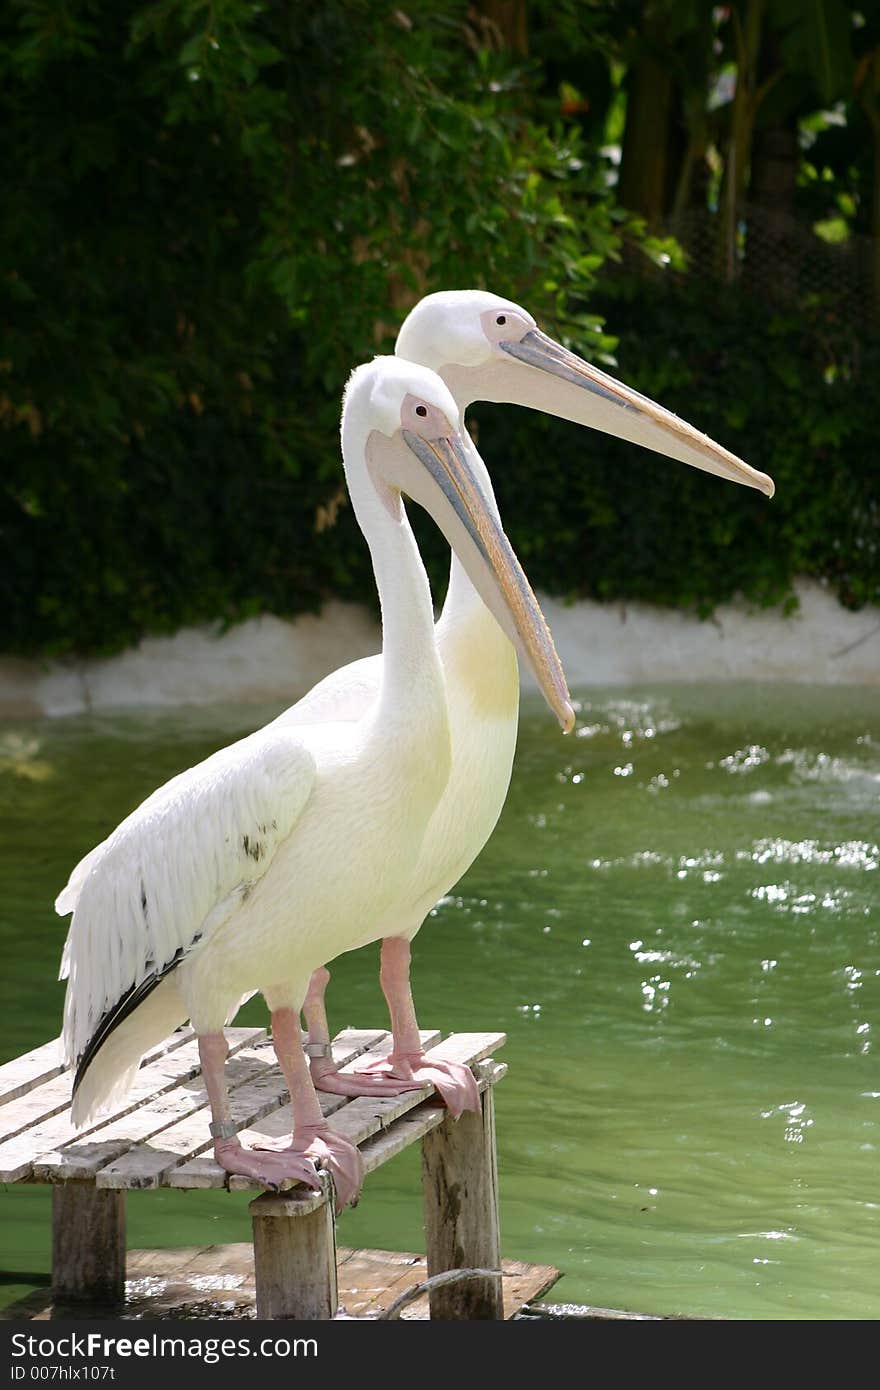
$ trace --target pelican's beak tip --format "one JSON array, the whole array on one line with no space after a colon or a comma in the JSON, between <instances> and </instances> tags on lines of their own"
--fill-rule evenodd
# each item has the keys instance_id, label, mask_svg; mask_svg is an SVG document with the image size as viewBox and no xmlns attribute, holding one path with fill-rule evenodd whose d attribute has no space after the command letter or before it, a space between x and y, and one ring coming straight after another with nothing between
<instances>
[{"instance_id":1,"label":"pelican's beak tip","mask_svg":"<svg viewBox=\"0 0 880 1390\"><path fill-rule=\"evenodd\" d=\"M764 491L768 500L773 498L775 494L776 488L775 482L768 475Z\"/></svg>"},{"instance_id":2,"label":"pelican's beak tip","mask_svg":"<svg viewBox=\"0 0 880 1390\"><path fill-rule=\"evenodd\" d=\"M575 711L569 702L564 702L560 717L560 724L562 732L565 736L573 731L576 721Z\"/></svg>"}]
</instances>

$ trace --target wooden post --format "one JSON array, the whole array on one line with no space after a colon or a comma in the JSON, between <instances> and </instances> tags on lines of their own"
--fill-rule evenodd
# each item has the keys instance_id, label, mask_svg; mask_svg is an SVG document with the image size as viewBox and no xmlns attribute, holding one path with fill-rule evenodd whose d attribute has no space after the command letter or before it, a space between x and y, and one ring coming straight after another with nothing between
<instances>
[{"instance_id":1,"label":"wooden post","mask_svg":"<svg viewBox=\"0 0 880 1390\"><path fill-rule=\"evenodd\" d=\"M291 1195L264 1193L249 1204L253 1228L257 1317L266 1319L327 1320L335 1316L338 1306L335 1223L332 1184L327 1175L322 1175L323 1192L297 1198Z\"/></svg>"},{"instance_id":2,"label":"wooden post","mask_svg":"<svg viewBox=\"0 0 880 1390\"><path fill-rule=\"evenodd\" d=\"M448 1117L422 1140L425 1225L429 1276L458 1268L500 1269L500 1244L493 1088L489 1086L482 1095L481 1113L466 1112L456 1121ZM464 1281L429 1292L431 1319L503 1319L502 1279L500 1275Z\"/></svg>"},{"instance_id":3,"label":"wooden post","mask_svg":"<svg viewBox=\"0 0 880 1390\"><path fill-rule=\"evenodd\" d=\"M125 1293L126 1249L125 1190L98 1189L87 1183L67 1183L53 1186L52 1233L52 1290L55 1303L86 1300L108 1304L122 1303Z\"/></svg>"}]
</instances>

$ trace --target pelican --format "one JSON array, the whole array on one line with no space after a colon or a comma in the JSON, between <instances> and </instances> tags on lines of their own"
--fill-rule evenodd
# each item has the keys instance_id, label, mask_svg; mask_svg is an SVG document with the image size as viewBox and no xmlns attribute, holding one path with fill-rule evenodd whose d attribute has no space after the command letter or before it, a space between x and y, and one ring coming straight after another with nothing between
<instances>
[{"instance_id":1,"label":"pelican","mask_svg":"<svg viewBox=\"0 0 880 1390\"><path fill-rule=\"evenodd\" d=\"M451 737L451 772L422 844L417 874L420 891L409 900L399 899L382 925L380 979L392 1022L393 1051L377 1069L337 1073L332 1065L324 995L330 975L324 964L312 978L305 1004L311 1072L319 1089L345 1094L390 1094L427 1081L433 1082L454 1115L479 1103L470 1070L453 1064L428 1064L421 1050L409 979L410 943L430 911L468 869L492 833L506 798L517 736L519 684L516 651L453 551L447 596L436 630L438 653L446 677ZM408 314L396 342L396 355L435 370L446 382L462 414L476 400L517 404L619 436L648 449L773 496L774 482L675 415L577 356L543 333L524 307L483 291L448 291L428 295ZM317 717L361 718L381 687L383 656L363 659L334 672L280 718L281 725L295 725ZM468 456L486 501L497 515L491 481L468 434L464 435Z\"/></svg>"},{"instance_id":2,"label":"pelican","mask_svg":"<svg viewBox=\"0 0 880 1390\"><path fill-rule=\"evenodd\" d=\"M402 501L404 495L425 506L499 624L519 643L564 731L573 728L574 714L551 635L485 488L485 471L464 441L459 410L442 380L429 369L395 358L379 358L355 371L346 389L342 418L343 461L352 505L370 550L381 605L383 646L375 697L357 719L329 715L270 725L215 754L158 789L76 868L55 907L73 913L60 973L68 979L64 1018L65 1054L75 1069L72 1118L79 1127L126 1090L146 1049L189 1017L195 1030L211 1114L215 1157L225 1169L273 1186L295 1181L317 1186L316 1163L332 1171L340 1207L357 1192L361 1178L359 1155L323 1119L302 1043L300 1016L311 974L326 960L382 936L402 902L421 901L424 839L450 776L452 740L447 683L438 648L429 585ZM236 1136L224 1073L227 1048L223 1030L244 997L261 991L271 1011L273 1046L290 1091L294 1124L290 1144L281 1151L246 1150Z\"/></svg>"}]
</instances>

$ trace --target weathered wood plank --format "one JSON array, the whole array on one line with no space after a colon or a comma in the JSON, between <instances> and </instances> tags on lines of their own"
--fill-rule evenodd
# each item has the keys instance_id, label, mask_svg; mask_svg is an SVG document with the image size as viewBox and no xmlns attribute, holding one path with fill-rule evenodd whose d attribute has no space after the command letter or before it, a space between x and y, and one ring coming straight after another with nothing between
<instances>
[{"instance_id":1,"label":"weathered wood plank","mask_svg":"<svg viewBox=\"0 0 880 1390\"><path fill-rule=\"evenodd\" d=\"M18 1098L42 1083L57 1076L65 1070L61 1038L58 1037L0 1066L0 1106Z\"/></svg>"},{"instance_id":2,"label":"weathered wood plank","mask_svg":"<svg viewBox=\"0 0 880 1390\"><path fill-rule=\"evenodd\" d=\"M215 1247L186 1246L188 1247L161 1248L128 1252L128 1273L127 1286L131 1285L133 1279L138 1278L150 1279L155 1277L170 1278L180 1273L199 1256L204 1248L212 1249ZM131 1293L130 1286L127 1292Z\"/></svg>"},{"instance_id":3,"label":"weathered wood plank","mask_svg":"<svg viewBox=\"0 0 880 1390\"><path fill-rule=\"evenodd\" d=\"M332 1185L327 1174L322 1174L323 1200L318 1208L307 1215L289 1215L292 1202L265 1192L250 1203L253 1228L256 1303L257 1317L270 1319L329 1320L335 1316L338 1306L335 1224L331 1198Z\"/></svg>"},{"instance_id":4,"label":"weathered wood plank","mask_svg":"<svg viewBox=\"0 0 880 1390\"><path fill-rule=\"evenodd\" d=\"M261 1191L262 1185L241 1175L230 1175L216 1163L212 1153L204 1151L170 1170L165 1179L167 1185L184 1189L206 1190L227 1187L232 1191ZM333 1043L333 1059L343 1071L367 1053L384 1055L390 1045L389 1036L384 1030L349 1030L339 1034ZM285 1138L290 1135L292 1126L291 1108L288 1102L258 1118L239 1134L242 1143L248 1147ZM328 1117L350 1103L347 1097L318 1092L323 1114ZM287 1090L282 1081L279 1093L286 1102Z\"/></svg>"},{"instance_id":5,"label":"weathered wood plank","mask_svg":"<svg viewBox=\"0 0 880 1390\"><path fill-rule=\"evenodd\" d=\"M363 1147L365 1162L370 1155L368 1171L372 1171L443 1120L446 1113L443 1106L431 1123L419 1121L425 1126L409 1138L403 1129L384 1149L368 1150L373 1136L380 1136L397 1127L401 1118L433 1096L433 1086L426 1086L416 1091L407 1092L395 1097L358 1097L347 1100L319 1092L323 1113L328 1117L333 1116L333 1129L351 1143ZM483 1086L506 1074L506 1065L482 1060L479 1055L502 1045L505 1039L504 1034L458 1034L434 1046L437 1033L425 1031L421 1034L423 1046L431 1057L472 1064ZM261 1185L256 1180L240 1175L227 1175L209 1153L203 1153L168 1173L167 1185L184 1188L218 1188L226 1186L231 1191L260 1191ZM286 1137L291 1130L291 1112L288 1104L261 1119L239 1136L247 1147ZM383 1055L390 1049L390 1039L385 1039L369 1052Z\"/></svg>"},{"instance_id":6,"label":"weathered wood plank","mask_svg":"<svg viewBox=\"0 0 880 1390\"><path fill-rule=\"evenodd\" d=\"M7 1064L0 1072L10 1069L9 1092L0 1099L0 1142L13 1138L27 1128L58 1113L70 1105L71 1079L69 1071L61 1061L61 1039L55 1039L49 1044ZM194 1035L188 1026L170 1035L148 1051L141 1063L142 1068L187 1043ZM32 1069L27 1081L22 1077L16 1083L14 1069L20 1064L45 1052L45 1060ZM53 1050L58 1065L49 1065ZM38 1074L41 1068L48 1073L42 1076Z\"/></svg>"},{"instance_id":7,"label":"weathered wood plank","mask_svg":"<svg viewBox=\"0 0 880 1390\"><path fill-rule=\"evenodd\" d=\"M209 1131L210 1111L203 1087L198 1083L197 1096L198 1104L184 1118L158 1132L150 1143L144 1143L115 1159L97 1173L96 1182L99 1187L153 1188L169 1181L170 1172L201 1153L212 1144ZM232 1119L243 1130L282 1105L287 1099L287 1088L270 1046L266 1045L257 1058L257 1071L242 1083L236 1083L232 1068L227 1068ZM358 1029L353 1046L362 1046L366 1036ZM246 1049L237 1060L241 1064L248 1054Z\"/></svg>"},{"instance_id":8,"label":"weathered wood plank","mask_svg":"<svg viewBox=\"0 0 880 1390\"><path fill-rule=\"evenodd\" d=\"M196 1247L129 1251L126 1303L114 1313L120 1318L159 1319L180 1317L181 1313L220 1318L248 1316L255 1309L253 1244L247 1242ZM402 1292L427 1279L426 1256L410 1253L340 1247L336 1250L339 1305L348 1314L369 1319L380 1316ZM502 1261L505 1318L512 1318L522 1306L545 1293L559 1277L558 1269L507 1258ZM46 1318L62 1314L52 1306L49 1290L43 1290L1 1311L0 1319ZM546 1315L604 1317L639 1316L609 1310L576 1308L571 1305L543 1305ZM428 1318L428 1296L422 1295L406 1306L400 1315L404 1321ZM319 1195L315 1209L325 1200Z\"/></svg>"},{"instance_id":9,"label":"weathered wood plank","mask_svg":"<svg viewBox=\"0 0 880 1390\"><path fill-rule=\"evenodd\" d=\"M367 1138L360 1147L366 1175L373 1172L442 1123L448 1115L445 1105L440 1101L429 1098L410 1111L397 1118L387 1127Z\"/></svg>"},{"instance_id":10,"label":"weathered wood plank","mask_svg":"<svg viewBox=\"0 0 880 1390\"><path fill-rule=\"evenodd\" d=\"M432 1094L433 1087L427 1086L395 1097L366 1097L344 1098L319 1093L323 1114L333 1117L333 1129L356 1146L371 1134L381 1129ZM210 1176L210 1186L228 1186L231 1191L259 1191L262 1187L256 1180L240 1175L226 1176L210 1155L205 1155L198 1161L199 1169L191 1164L169 1176L169 1185L187 1186L190 1175ZM291 1131L291 1113L289 1105L284 1105L279 1111L264 1117L239 1136L245 1145L258 1145L266 1140L285 1137ZM390 1035L386 1035L368 1053L369 1058L387 1055L391 1045ZM422 1031L421 1036L423 1047L429 1050L440 1035L435 1031ZM354 1067L353 1063L341 1068L348 1071Z\"/></svg>"},{"instance_id":11,"label":"weathered wood plank","mask_svg":"<svg viewBox=\"0 0 880 1390\"><path fill-rule=\"evenodd\" d=\"M15 1138L0 1145L0 1182L12 1182L31 1179L42 1181L87 1180L106 1159L101 1144L122 1124L143 1135L160 1128L162 1121L155 1123L152 1131L143 1128L164 1106L174 1104L170 1096L186 1101L187 1091L178 1088L198 1071L197 1046L190 1032L173 1051L153 1050L147 1057L157 1054L155 1062L146 1063L139 1071L129 1097L110 1119L101 1119L79 1132L72 1127L67 1109L22 1132ZM231 1051L237 1052L247 1044L253 1046L266 1031L261 1028L229 1029ZM62 1157L59 1151L70 1144L74 1150ZM151 1104L145 1104L145 1098L158 1096Z\"/></svg>"},{"instance_id":12,"label":"weathered wood plank","mask_svg":"<svg viewBox=\"0 0 880 1390\"><path fill-rule=\"evenodd\" d=\"M2 1128L0 1143L4 1144L40 1123L70 1109L72 1079L69 1071L63 1069L60 1074L30 1090L0 1111L0 1121Z\"/></svg>"},{"instance_id":13,"label":"weathered wood plank","mask_svg":"<svg viewBox=\"0 0 880 1390\"><path fill-rule=\"evenodd\" d=\"M442 1102L430 1099L397 1119L387 1128L370 1137L360 1147L366 1175L374 1171L444 1122L448 1113ZM473 1069L481 1091L500 1080L506 1075L508 1066L489 1060L475 1063Z\"/></svg>"},{"instance_id":14,"label":"weathered wood plank","mask_svg":"<svg viewBox=\"0 0 880 1390\"><path fill-rule=\"evenodd\" d=\"M334 1129L353 1144L360 1145L372 1135L388 1127L402 1115L413 1109L433 1094L434 1088L429 1084L419 1090L402 1093L398 1096L376 1098L358 1097L334 1118ZM425 1050L429 1058L472 1065L486 1057L506 1041L506 1035L497 1033L459 1033Z\"/></svg>"},{"instance_id":15,"label":"weathered wood plank","mask_svg":"<svg viewBox=\"0 0 880 1390\"><path fill-rule=\"evenodd\" d=\"M81 1135L75 1135L70 1126L56 1138L55 1146L33 1159L32 1180L49 1182L92 1181L100 1169L129 1150L137 1143L147 1139L199 1108L206 1100L198 1078L200 1067L196 1040L175 1055L181 1071L176 1080L160 1086L168 1059L162 1059L161 1070L146 1069L141 1074L148 1099L126 1114ZM260 1047L261 1029L228 1030L242 1035L229 1038L230 1051L229 1076L231 1084L243 1082L261 1070L265 1063Z\"/></svg>"},{"instance_id":16,"label":"weathered wood plank","mask_svg":"<svg viewBox=\"0 0 880 1390\"><path fill-rule=\"evenodd\" d=\"M155 1094L159 1094L186 1080L199 1069L197 1042L191 1040L158 1056L155 1060L145 1061L138 1071L128 1095L107 1118L101 1117L78 1132L66 1116L59 1123L62 1129L65 1124L71 1141L127 1114ZM66 1074L26 1096L13 1107L18 1128L7 1128L4 1138L9 1139L22 1134L28 1137L35 1133L40 1122L50 1119L64 1111L70 1112L70 1076ZM253 1034L259 1030L246 1030Z\"/></svg>"},{"instance_id":17,"label":"weathered wood plank","mask_svg":"<svg viewBox=\"0 0 880 1390\"><path fill-rule=\"evenodd\" d=\"M69 1109L71 1098L71 1076L69 1070L63 1070L59 1075L31 1089L0 1111L0 1143L4 1143ZM142 1068L158 1059L163 1059L185 1044L192 1035L191 1029L185 1033L175 1034L149 1051L141 1063ZM134 1102L125 1101L115 1113L124 1113Z\"/></svg>"},{"instance_id":18,"label":"weathered wood plank","mask_svg":"<svg viewBox=\"0 0 880 1390\"><path fill-rule=\"evenodd\" d=\"M425 1135L422 1145L426 1244L429 1275L460 1268L500 1269L500 1240L498 1210L498 1186L494 1118L494 1088L490 1085L481 1096L481 1113L465 1113L455 1122L449 1118ZM489 1276L431 1290L430 1297L431 1318L465 1320L498 1319L503 1317L502 1281L499 1275Z\"/></svg>"},{"instance_id":19,"label":"weathered wood plank","mask_svg":"<svg viewBox=\"0 0 880 1390\"><path fill-rule=\"evenodd\" d=\"M99 1169L95 1176L96 1185L103 1188L155 1188L169 1170L199 1152L210 1143L209 1125L210 1111L202 1079L195 1077L190 1095L174 1093L173 1100L180 1118L164 1125L147 1140L142 1141ZM262 1112L276 1107L283 1089L271 1050L244 1049L227 1069L232 1117L237 1124L246 1124Z\"/></svg>"},{"instance_id":20,"label":"weathered wood plank","mask_svg":"<svg viewBox=\"0 0 880 1390\"><path fill-rule=\"evenodd\" d=\"M504 1258L501 1263L504 1319L513 1319L522 1309L525 1304L547 1292L559 1279L561 1272L552 1266L532 1265L520 1261ZM411 1287L427 1278L427 1264L423 1257L410 1280L400 1279L397 1284L390 1285L383 1296L383 1308L389 1307L407 1287ZM428 1320L430 1316L429 1294L423 1293L406 1306L399 1314L401 1320Z\"/></svg>"},{"instance_id":21,"label":"weathered wood plank","mask_svg":"<svg viewBox=\"0 0 880 1390\"><path fill-rule=\"evenodd\" d=\"M348 1316L360 1318L377 1318L398 1294L427 1278L425 1258L408 1252L389 1252L372 1249L354 1250L350 1260L338 1270L340 1304Z\"/></svg>"},{"instance_id":22,"label":"weathered wood plank","mask_svg":"<svg viewBox=\"0 0 880 1390\"><path fill-rule=\"evenodd\" d=\"M58 1302L87 1301L100 1304L114 1304L122 1301L125 1293L126 1251L125 1216L125 1193L97 1192L91 1185L67 1184L53 1188L52 1232L52 1296Z\"/></svg>"}]
</instances>

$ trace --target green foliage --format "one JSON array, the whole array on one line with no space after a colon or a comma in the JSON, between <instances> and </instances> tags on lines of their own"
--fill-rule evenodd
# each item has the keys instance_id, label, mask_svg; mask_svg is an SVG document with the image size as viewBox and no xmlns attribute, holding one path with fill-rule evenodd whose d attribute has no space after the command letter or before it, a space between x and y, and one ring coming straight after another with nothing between
<instances>
[{"instance_id":1,"label":"green foliage","mask_svg":"<svg viewBox=\"0 0 880 1390\"><path fill-rule=\"evenodd\" d=\"M483 285L514 297L586 355L608 360L603 314L621 336L620 373L778 477L775 503L607 440L510 411L477 410L483 450L496 472L507 523L534 581L556 592L710 606L738 589L765 603L785 596L799 571L826 577L850 605L878 599L869 411L880 350L841 345L839 325L778 317L691 288L668 296L654 281L600 302L596 292L626 238L663 265L679 253L615 207L599 148L610 77L583 119L559 120L552 84L569 79L552 34L552 14L578 63L593 50L606 69L638 16L634 0L609 17L601 4L535 4L534 57L528 64L491 48L466 0L420 0L400 8L383 0L169 1L133 6L114 0L13 0L0 15L0 186L5 214L0 222L0 536L0 649L27 652L105 651L185 623L316 609L326 596L361 597L372 590L366 550L339 492L338 401L351 365L391 346L406 309L430 289ZM448 563L442 542L430 526L421 532L438 589Z\"/></svg>"},{"instance_id":2,"label":"green foliage","mask_svg":"<svg viewBox=\"0 0 880 1390\"><path fill-rule=\"evenodd\" d=\"M871 386L880 372L880 340L858 341L833 310L771 311L762 302L702 281L673 285L618 282L615 292L596 304L620 332L619 376L669 407L776 480L774 500L605 436L533 417L525 429L518 412L479 406L481 451L491 468L508 529L532 581L553 592L692 607L706 616L715 605L740 593L759 605L793 602L793 579L802 574L824 581L848 608L880 602L880 490L877 467L876 406Z\"/></svg>"},{"instance_id":3,"label":"green foliage","mask_svg":"<svg viewBox=\"0 0 880 1390\"><path fill-rule=\"evenodd\" d=\"M464 0L433 0L401 9L371 0L263 5L236 0L168 0L134 9L118 0L19 0L0 16L0 110L4 132L0 250L0 437L3 449L0 540L9 559L0 582L0 648L24 651L109 650L150 631L217 616L229 621L266 607L285 614L316 606L327 593L361 594L367 582L367 555L346 512L331 534L315 526L341 485L337 434L340 391L353 364L390 348L402 314L422 293L445 286L496 285L586 338L600 354L609 344L583 307L599 266L616 253L628 221L612 204L598 159L583 148L578 131L540 124L529 115L531 74L479 44Z\"/></svg>"}]
</instances>

